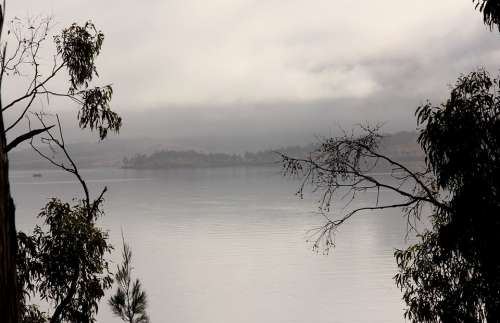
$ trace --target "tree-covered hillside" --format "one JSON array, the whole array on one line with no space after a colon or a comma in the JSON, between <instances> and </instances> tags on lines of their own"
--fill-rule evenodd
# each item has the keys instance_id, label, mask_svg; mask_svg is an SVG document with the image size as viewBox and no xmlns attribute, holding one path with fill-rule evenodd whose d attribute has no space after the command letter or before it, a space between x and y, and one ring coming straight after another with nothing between
<instances>
[{"instance_id":1,"label":"tree-covered hillside","mask_svg":"<svg viewBox=\"0 0 500 323\"><path fill-rule=\"evenodd\" d=\"M281 161L280 153L299 158L307 157L309 153L316 148L313 144L305 146L293 146L255 152L247 152L243 154L213 153L207 153L191 150L182 151L174 150L160 150L148 155L146 154L137 154L132 157L124 157L123 162L123 168L146 169L163 169L185 167L215 167L238 166L258 166L275 165ZM416 141L416 133L412 132L402 132L385 136L381 143L381 151L397 160L416 164L423 162L423 155L421 150Z\"/></svg>"}]
</instances>

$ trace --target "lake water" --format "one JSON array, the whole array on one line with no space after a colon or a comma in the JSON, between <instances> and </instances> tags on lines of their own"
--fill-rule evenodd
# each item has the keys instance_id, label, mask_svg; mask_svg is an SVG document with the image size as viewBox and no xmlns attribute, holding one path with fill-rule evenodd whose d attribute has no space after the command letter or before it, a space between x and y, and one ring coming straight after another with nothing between
<instances>
[{"instance_id":1,"label":"lake water","mask_svg":"<svg viewBox=\"0 0 500 323\"><path fill-rule=\"evenodd\" d=\"M306 240L306 231L323 223L323 218L313 212L318 208L314 196L301 200L294 196L298 181L280 176L279 168L242 168L186 169L151 171L112 169L84 170L83 174L95 193L106 184L109 189L105 203L106 214L101 224L110 231L110 240L116 247L111 258L120 261L121 229L132 248L135 273L142 281L149 298L149 311L152 322L196 323L266 323L403 322L401 294L393 280L396 268L393 256L394 249L405 245L406 222L398 210L362 214L355 217L340 229L336 239L337 247L328 255L314 253ZM33 172L17 171L12 173L12 188L17 208L17 228L29 231L38 220L34 217L50 196L69 198L81 196L80 188L71 176L57 171L44 171L41 178L32 177ZM99 307L98 322L121 322L113 317L106 303L109 294ZM368 194L353 203L364 203L375 195Z\"/></svg>"}]
</instances>

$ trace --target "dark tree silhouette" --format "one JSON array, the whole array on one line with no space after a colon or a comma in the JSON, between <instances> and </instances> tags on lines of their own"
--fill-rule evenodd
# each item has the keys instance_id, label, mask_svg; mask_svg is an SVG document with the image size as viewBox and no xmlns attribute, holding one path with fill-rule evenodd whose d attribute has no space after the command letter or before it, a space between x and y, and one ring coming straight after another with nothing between
<instances>
[{"instance_id":1,"label":"dark tree silhouette","mask_svg":"<svg viewBox=\"0 0 500 323\"><path fill-rule=\"evenodd\" d=\"M363 127L364 135L351 134L324 140L319 149L304 160L283 156L284 173L303 177L303 181L298 193L302 195L306 184L311 183L315 191L320 193L320 209L327 219L326 224L315 231L314 249L324 246L326 251L334 245L334 234L340 225L359 212L392 208L401 208L407 217L410 230L414 229L414 223L422 219L424 206L429 206L432 211L430 215L432 226L417 236L421 240L405 250L398 250L395 254L399 270L394 280L404 293L404 299L408 306L405 316L415 322L482 322L486 319L490 322L500 322L500 260L497 256L500 243L500 195L500 80L491 78L485 70L479 70L459 78L448 100L440 106L434 106L429 103L417 108L417 121L420 131L418 141L426 155L425 166L420 171L412 169L378 152L379 134L376 128ZM339 202L339 197L351 200L363 192L374 189L391 191L400 197L398 201L388 203L378 194L371 205L355 208L340 215L330 214L330 204ZM382 165L391 170L390 176L386 177L374 175L372 171Z\"/></svg>"},{"instance_id":2,"label":"dark tree silhouette","mask_svg":"<svg viewBox=\"0 0 500 323\"><path fill-rule=\"evenodd\" d=\"M121 318L124 322L131 323L149 323L149 318L146 311L147 305L147 299L146 294L143 290L140 282L137 278L134 282L132 275L133 266L131 265L132 253L130 248L122 236L123 245L122 256L122 264L117 267L117 272L115 276L117 287L115 294L110 298L109 305L115 315Z\"/></svg>"},{"instance_id":3,"label":"dark tree silhouette","mask_svg":"<svg viewBox=\"0 0 500 323\"><path fill-rule=\"evenodd\" d=\"M100 51L104 37L90 21L82 26L74 24L53 39L57 48L50 67L40 63L39 51L49 34L51 19L30 19L25 23L16 18L10 22L8 33L1 34L5 21L5 5L0 5L0 33L2 40L0 59L0 84L8 77L22 77L28 80L26 87L20 96L7 103L1 101L0 126L0 312L4 323L16 323L22 320L35 322L43 320L43 313L39 313L35 308L26 304L25 296L34 293L46 300L52 301L55 307L51 316L45 317L52 322L71 321L86 322L91 321L97 308L97 300L102 296L102 290L110 285L106 263L102 257L108 250L106 235L94 226L95 219L102 212L100 207L105 188L96 200L91 199L89 190L65 144L61 125L58 116L32 111L34 102L45 99L48 105L50 98L65 98L78 108L79 127L98 131L101 140L107 136L109 130L118 132L122 120L109 106L112 94L111 86L91 87L91 81L98 75L94 61ZM40 214L49 229L36 228L34 235L30 236L20 233L19 259L25 262L16 267L17 241L15 223L15 210L9 187L8 152L24 141L29 141L36 151L54 165L76 176L83 189L83 198L77 199L74 206L58 200L52 200ZM37 147L34 137L53 149L59 149L65 161L56 160ZM69 86L62 90L55 87L54 78L66 71L69 77ZM56 270L63 260L67 261L66 271ZM81 234L80 239L70 240L70 232ZM13 121L6 126L6 114L10 114ZM7 142L15 131L22 134ZM22 131L22 120L27 120L27 129ZM55 261L51 256L61 256L60 261ZM59 245L64 239L73 242ZM19 286L16 277L16 269L19 274ZM7 51L7 37L11 46ZM72 254L79 249L81 254Z\"/></svg>"},{"instance_id":4,"label":"dark tree silhouette","mask_svg":"<svg viewBox=\"0 0 500 323\"><path fill-rule=\"evenodd\" d=\"M498 255L500 220L500 111L500 79L493 79L482 69L459 79L447 102L438 107L427 104L420 108L417 115L419 124L424 125L419 137L419 141L427 156L427 163L432 170L438 186L449 194L449 211L435 207L432 218L432 229L421 235L419 243L404 251L395 252L400 271L395 280L404 291L404 298L409 306L406 316L421 322L434 322L438 318L445 322L482 322L485 318L489 322L500 322L500 259Z\"/></svg>"},{"instance_id":5,"label":"dark tree silhouette","mask_svg":"<svg viewBox=\"0 0 500 323\"><path fill-rule=\"evenodd\" d=\"M496 0L473 0L476 9L483 13L483 20L486 25L492 30L495 26L500 30L500 2Z\"/></svg>"},{"instance_id":6,"label":"dark tree silhouette","mask_svg":"<svg viewBox=\"0 0 500 323\"><path fill-rule=\"evenodd\" d=\"M95 222L102 213L100 207L102 197L94 202L96 207L91 219L88 218L88 210L81 201L73 206L58 199L52 199L42 210L39 217L44 219L44 227L36 226L32 235L27 235L22 232L18 232L18 284L25 297L21 297L20 316L21 321L26 323L41 322L93 322L98 308L98 302L104 295L104 291L112 285L112 279L108 269L108 263L104 258L111 248L107 241L107 234L95 226ZM34 296L38 296L49 304L56 304L51 313L42 312L37 305L27 303Z\"/></svg>"},{"instance_id":7,"label":"dark tree silhouette","mask_svg":"<svg viewBox=\"0 0 500 323\"><path fill-rule=\"evenodd\" d=\"M2 313L3 319L6 323L18 323L18 313L16 277L16 253L17 247L16 236L14 203L11 197L9 181L9 168L7 153L8 146L5 131L3 112L0 115L0 313ZM0 6L0 37L2 34L5 15L4 10L5 6ZM0 108L4 107L0 95ZM2 82L2 73L0 73L0 89ZM2 57L6 57L3 53Z\"/></svg>"}]
</instances>

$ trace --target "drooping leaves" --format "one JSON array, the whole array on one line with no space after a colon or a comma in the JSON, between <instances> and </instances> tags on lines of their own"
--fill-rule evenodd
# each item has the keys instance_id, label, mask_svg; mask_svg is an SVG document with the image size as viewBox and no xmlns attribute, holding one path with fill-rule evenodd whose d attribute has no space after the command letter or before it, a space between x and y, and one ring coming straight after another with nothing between
<instances>
[{"instance_id":1,"label":"drooping leaves","mask_svg":"<svg viewBox=\"0 0 500 323\"><path fill-rule=\"evenodd\" d=\"M110 109L109 103L112 97L113 91L109 85L101 88L98 87L84 91L82 94L83 100L83 104L78 114L80 128L86 128L88 127L92 130L97 129L101 140L107 136L108 130L118 132L122 123L121 117L115 112Z\"/></svg>"},{"instance_id":2,"label":"drooping leaves","mask_svg":"<svg viewBox=\"0 0 500 323\"><path fill-rule=\"evenodd\" d=\"M486 25L492 30L495 26L500 30L500 2L496 0L473 0L476 9L483 13L483 20Z\"/></svg>"},{"instance_id":3,"label":"drooping leaves","mask_svg":"<svg viewBox=\"0 0 500 323\"><path fill-rule=\"evenodd\" d=\"M74 91L82 86L87 87L94 75L98 75L95 64L95 59L99 53L104 39L104 34L96 29L93 23L89 21L83 26L74 23L69 27L63 30L61 35L55 36L54 39L58 53L62 58L69 72L71 86L70 91Z\"/></svg>"},{"instance_id":4,"label":"drooping leaves","mask_svg":"<svg viewBox=\"0 0 500 323\"><path fill-rule=\"evenodd\" d=\"M500 322L500 260L497 255L500 244L500 197L498 193L500 188L500 80L491 78L486 71L480 69L459 78L447 101L440 106L424 105L417 110L418 123L421 128L418 140L426 154L426 163L435 176L440 190L447 193L449 197L447 209L433 208L432 227L421 235L420 242L407 249L395 252L399 270L395 278L397 285L404 291L404 299L408 306L406 314L413 322Z\"/></svg>"},{"instance_id":5,"label":"drooping leaves","mask_svg":"<svg viewBox=\"0 0 500 323\"><path fill-rule=\"evenodd\" d=\"M500 157L500 94L499 90L500 80L491 78L488 72L482 69L460 77L451 92L450 97L442 106L433 106L429 103L422 106L417 110L417 122L422 128L418 139L427 156L427 161L435 173L441 187L454 187L462 185L473 178L494 179L490 175L497 170L496 164Z\"/></svg>"},{"instance_id":6,"label":"drooping leaves","mask_svg":"<svg viewBox=\"0 0 500 323\"><path fill-rule=\"evenodd\" d=\"M73 23L69 28L64 29L60 35L54 37L58 55L61 57L68 71L70 78L70 86L68 92L69 96L73 97L81 106L78 114L79 124L80 128L87 128L99 131L99 137L102 141L107 135L109 130L114 132L118 132L122 124L120 116L109 107L113 92L111 85L90 88L90 83L94 76L98 76L95 61L100 52L104 38L103 32L97 30L92 22L87 22L83 27Z\"/></svg>"}]
</instances>

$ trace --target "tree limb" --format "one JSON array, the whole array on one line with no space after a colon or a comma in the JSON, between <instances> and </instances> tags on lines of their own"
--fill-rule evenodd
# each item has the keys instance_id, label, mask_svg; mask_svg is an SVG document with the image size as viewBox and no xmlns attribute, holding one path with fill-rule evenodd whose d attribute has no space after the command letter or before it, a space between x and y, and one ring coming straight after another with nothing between
<instances>
[{"instance_id":1,"label":"tree limb","mask_svg":"<svg viewBox=\"0 0 500 323\"><path fill-rule=\"evenodd\" d=\"M38 129L32 130L24 134L19 136L12 141L8 144L7 143L6 150L7 152L14 148L18 145L24 141L29 140L35 136L47 131L54 127L54 125L53 125L51 126L50 126Z\"/></svg>"}]
</instances>

